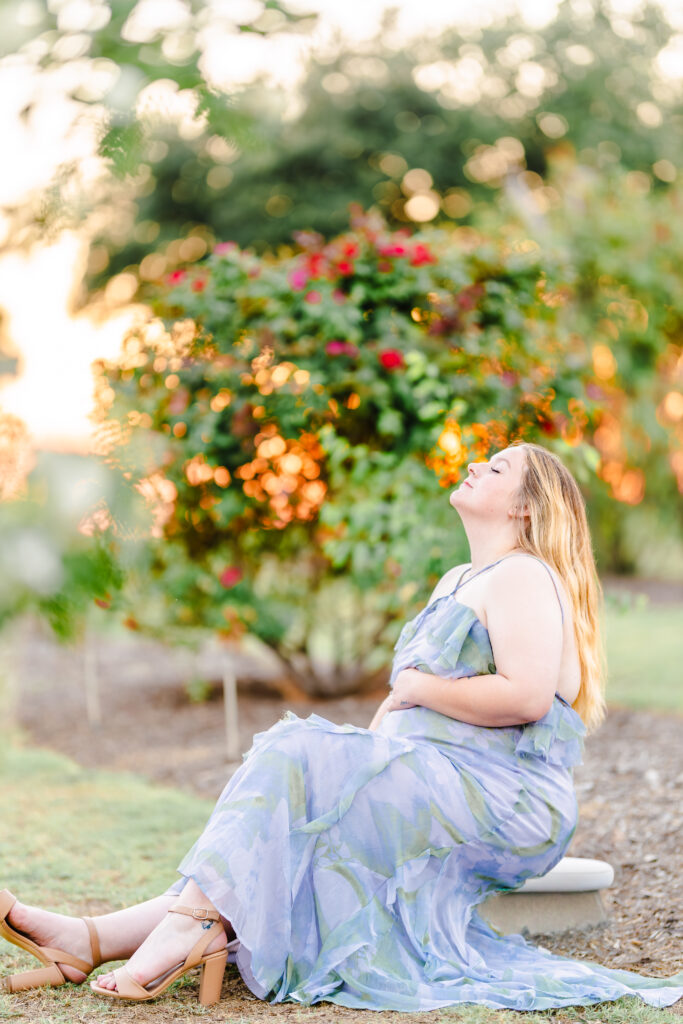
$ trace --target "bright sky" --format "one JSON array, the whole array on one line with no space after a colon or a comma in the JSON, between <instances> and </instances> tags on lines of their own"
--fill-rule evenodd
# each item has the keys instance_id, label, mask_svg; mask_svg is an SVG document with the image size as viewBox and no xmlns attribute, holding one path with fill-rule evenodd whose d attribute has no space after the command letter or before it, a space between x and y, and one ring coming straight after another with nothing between
<instances>
[{"instance_id":1,"label":"bright sky","mask_svg":"<svg viewBox=\"0 0 683 1024\"><path fill-rule=\"evenodd\" d=\"M90 431L88 416L92 403L91 361L115 356L131 314L125 312L98 326L85 317L72 318L70 309L74 284L82 270L85 249L83 241L68 233L54 245L26 256L11 254L0 261L0 305L7 315L6 331L23 355L22 375L6 385L0 395L0 407L25 419L39 445L82 447ZM397 10L396 28L383 36L385 44L400 47L414 34L437 36L447 25L464 31L517 12L521 29L541 27L554 18L559 0L417 0L289 0L292 10L319 13L319 25L308 36L260 38L254 35L218 35L208 37L205 71L223 85L235 85L265 71L284 88L293 88L302 71L304 57L313 49L323 52L342 36L356 44L377 34L384 10L390 5ZM99 162L93 158L92 128L68 133L71 112L49 83L43 92L36 116L29 125L18 116L36 84L24 67L7 65L0 69L0 123L5 153L12 153L12 159L4 162L0 183L0 202L17 201L29 189L47 185L57 162L75 158L96 178ZM683 76L683 0L659 0L659 5L678 33L666 72L673 77ZM209 0L236 18L250 19L262 8L252 0ZM638 0L609 0L615 21L623 23L643 6ZM156 0L156 10L170 16L175 0ZM587 0L568 0L580 10ZM0 216L0 242L6 232Z\"/></svg>"}]
</instances>

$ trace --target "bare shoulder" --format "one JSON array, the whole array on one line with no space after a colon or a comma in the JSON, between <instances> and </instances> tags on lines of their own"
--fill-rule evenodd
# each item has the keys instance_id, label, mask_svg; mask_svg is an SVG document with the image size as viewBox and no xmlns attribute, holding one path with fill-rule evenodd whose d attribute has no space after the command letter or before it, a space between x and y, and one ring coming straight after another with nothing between
<instances>
[{"instance_id":1,"label":"bare shoulder","mask_svg":"<svg viewBox=\"0 0 683 1024\"><path fill-rule=\"evenodd\" d=\"M454 589L459 577L465 569L471 563L461 563L447 570L437 583L429 599L429 603L449 593Z\"/></svg>"},{"instance_id":2,"label":"bare shoulder","mask_svg":"<svg viewBox=\"0 0 683 1024\"><path fill-rule=\"evenodd\" d=\"M490 581L491 593L502 597L511 596L518 600L536 604L552 599L556 602L555 591L559 592L563 609L567 607L567 596L560 576L545 560L525 552L515 552L502 560L491 575Z\"/></svg>"}]
</instances>

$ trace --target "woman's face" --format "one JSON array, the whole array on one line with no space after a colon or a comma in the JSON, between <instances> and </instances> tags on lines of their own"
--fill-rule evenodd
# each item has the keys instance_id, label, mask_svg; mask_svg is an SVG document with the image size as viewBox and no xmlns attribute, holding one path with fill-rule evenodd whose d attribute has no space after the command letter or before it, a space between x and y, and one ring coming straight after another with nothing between
<instances>
[{"instance_id":1,"label":"woman's face","mask_svg":"<svg viewBox=\"0 0 683 1024\"><path fill-rule=\"evenodd\" d=\"M485 518L506 520L514 504L514 497L521 485L525 456L524 446L513 446L496 453L487 461L470 463L467 468L467 476L463 481L450 495L450 504L460 512L470 511Z\"/></svg>"}]
</instances>

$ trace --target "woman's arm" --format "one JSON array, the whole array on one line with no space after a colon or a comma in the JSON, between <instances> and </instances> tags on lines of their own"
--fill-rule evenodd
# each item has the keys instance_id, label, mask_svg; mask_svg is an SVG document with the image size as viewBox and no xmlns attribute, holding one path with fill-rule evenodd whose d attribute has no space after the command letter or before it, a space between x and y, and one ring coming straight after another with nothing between
<instances>
[{"instance_id":1,"label":"woman's arm","mask_svg":"<svg viewBox=\"0 0 683 1024\"><path fill-rule=\"evenodd\" d=\"M405 669L398 674L385 711L399 711L415 706L422 706L469 724L485 726L507 726L536 721L548 712L552 703L554 692L542 700L535 695L498 673L453 679L440 677L415 669Z\"/></svg>"},{"instance_id":2,"label":"woman's arm","mask_svg":"<svg viewBox=\"0 0 683 1024\"><path fill-rule=\"evenodd\" d=\"M418 704L470 724L489 726L503 726L536 721L545 715L552 705L559 677L563 638L560 607L550 578L545 568L534 559L516 558L501 562L486 592L487 627L497 671L493 674L448 679L413 669L404 669L396 678L389 706L392 711Z\"/></svg>"}]
</instances>

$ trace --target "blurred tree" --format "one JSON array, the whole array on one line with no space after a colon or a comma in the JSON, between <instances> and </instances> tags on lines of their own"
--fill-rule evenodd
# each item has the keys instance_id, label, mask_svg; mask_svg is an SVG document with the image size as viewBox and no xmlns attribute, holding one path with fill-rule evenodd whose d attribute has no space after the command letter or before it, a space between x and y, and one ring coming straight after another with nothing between
<instances>
[{"instance_id":1,"label":"blurred tree","mask_svg":"<svg viewBox=\"0 0 683 1024\"><path fill-rule=\"evenodd\" d=\"M326 243L318 234L300 233L298 253L275 260L225 244L193 269L173 272L170 293L160 295L157 318L129 337L120 366L107 366L100 387L113 459L126 459L125 472L132 472L131 450L138 452L137 474L160 499L157 536L131 569L128 594L135 620L146 629L210 628L232 637L247 629L273 649L294 678L309 692L330 693L358 688L387 663L396 625L441 572L466 553L443 488L456 484L468 459L481 457L515 437L539 437L562 453L582 481L587 481L599 458L581 439L595 409L585 387L594 379L590 349L572 329L566 268L528 241L508 244L465 228L412 235L389 231L379 217L356 213L352 230Z\"/></svg>"},{"instance_id":2,"label":"blurred tree","mask_svg":"<svg viewBox=\"0 0 683 1024\"><path fill-rule=\"evenodd\" d=\"M207 79L204 68L207 49L220 43L227 45L237 37L306 30L316 16L291 13L284 0L249 0L231 5L212 0L175 0L171 3L135 0L7 0L0 7L0 70L8 104L20 102L16 113L27 132L44 135L47 121L58 124L59 161L50 188L37 188L8 199L1 211L4 218L4 246L26 245L65 226L102 227L115 251L131 241L131 234L148 247L156 239L155 231L136 217L135 195L144 196L155 187L151 168L170 149L182 155L185 143L196 156L208 138L233 139L242 145L257 144L257 124L236 108L230 95ZM154 138L157 130L168 137L168 143ZM100 267L102 257L95 252L92 265Z\"/></svg>"},{"instance_id":3,"label":"blurred tree","mask_svg":"<svg viewBox=\"0 0 683 1024\"><path fill-rule=\"evenodd\" d=\"M39 118L43 100L57 91L69 99L72 127L95 134L104 162L75 158L61 168L50 190L11 210L12 244L68 222L86 226L94 237L88 277L91 286L104 283L116 272L140 265L142 281L152 281L188 258L201 258L216 237L262 248L290 242L292 231L307 226L330 237L344 228L350 201L377 205L391 224L470 219L480 204L489 204L511 171L544 177L549 154L559 146L576 152L580 162L602 169L617 163L650 174L659 188L675 180L683 121L680 88L673 72L677 36L659 8L650 4L627 18L604 0L579 5L563 0L556 19L541 29L527 29L516 17L464 35L454 29L437 38L416 39L400 50L383 45L389 26L355 52L343 48L334 56L312 62L301 88L298 114L291 109L291 97L264 85L229 95L206 79L206 50L239 35L289 32L309 28L313 18L293 14L281 0L253 0L237 9L197 0L180 0L170 8L144 0L85 0L81 4L9 1L0 9L0 36L12 64L36 71L34 94L20 114L28 125ZM124 287L110 291L113 302L131 293Z\"/></svg>"},{"instance_id":4,"label":"blurred tree","mask_svg":"<svg viewBox=\"0 0 683 1024\"><path fill-rule=\"evenodd\" d=\"M509 238L524 233L550 254L560 254L571 270L574 291L573 330L590 344L595 380L590 392L599 406L593 441L601 456L599 475L609 488L590 486L587 491L597 552L603 569L619 572L667 573L667 565L648 564L648 553L668 538L670 572L674 573L683 553L679 538L683 535L683 372L683 295L680 284L680 268L683 263L683 235L676 229L683 207L681 188L655 189L645 172L584 168L557 152L546 184L534 181L530 189L522 176L509 180L503 209L484 212L478 219L485 231L507 231Z\"/></svg>"},{"instance_id":5,"label":"blurred tree","mask_svg":"<svg viewBox=\"0 0 683 1024\"><path fill-rule=\"evenodd\" d=\"M210 127L188 139L158 139L149 151L138 186L135 234L118 243L104 228L100 240L100 278L141 261L152 248L161 251L142 267L142 280L152 280L187 257L179 250L188 231L197 235L196 251L213 238L233 240L260 250L289 242L293 231L307 226L329 238L345 227L349 202L378 206L391 224L472 220L478 208L490 205L509 174L523 172L531 184L546 176L549 155L558 148L577 153L579 162L604 170L616 164L649 174L658 188L675 179L683 124L680 87L664 74L675 54L673 28L652 4L627 21L602 0L579 6L565 1L559 8L557 18L542 29L525 29L516 17L465 36L454 29L437 38L417 39L401 50L384 46L385 31L354 53L342 48L333 59L312 62L301 88L299 113L287 109L291 99L261 84L242 95L237 110L258 128L261 145L243 152Z\"/></svg>"}]
</instances>

